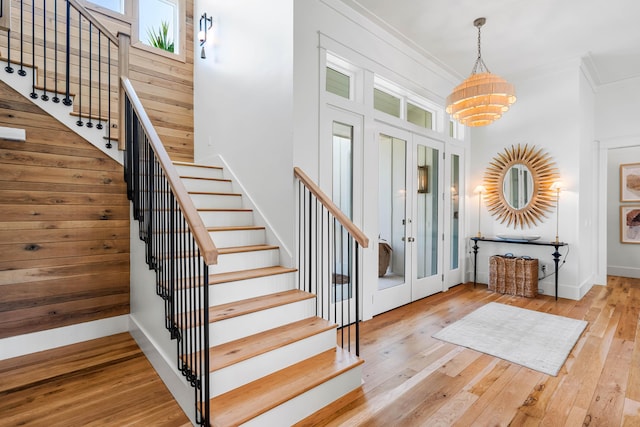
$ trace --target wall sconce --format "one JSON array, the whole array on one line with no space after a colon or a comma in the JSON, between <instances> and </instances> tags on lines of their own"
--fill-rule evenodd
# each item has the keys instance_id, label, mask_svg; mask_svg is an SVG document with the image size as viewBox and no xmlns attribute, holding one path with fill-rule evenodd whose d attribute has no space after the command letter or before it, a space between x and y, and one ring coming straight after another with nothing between
<instances>
[{"instance_id":1,"label":"wall sconce","mask_svg":"<svg viewBox=\"0 0 640 427\"><path fill-rule=\"evenodd\" d=\"M556 191L556 236L555 243L559 243L559 199L560 193L563 187L563 182L561 181L556 181L551 185L550 189Z\"/></svg>"},{"instance_id":2,"label":"wall sconce","mask_svg":"<svg viewBox=\"0 0 640 427\"><path fill-rule=\"evenodd\" d=\"M418 166L418 188L417 192L420 193L427 193L429 192L428 187L429 182L428 181L429 167L426 165L421 165L423 166Z\"/></svg>"},{"instance_id":3,"label":"wall sconce","mask_svg":"<svg viewBox=\"0 0 640 427\"><path fill-rule=\"evenodd\" d=\"M474 190L474 194L478 194L478 228L477 237L481 239L482 235L480 230L481 222L481 212L482 194L486 192L486 188L482 185L478 185Z\"/></svg>"},{"instance_id":4,"label":"wall sconce","mask_svg":"<svg viewBox=\"0 0 640 427\"><path fill-rule=\"evenodd\" d=\"M213 22L213 17L207 17L207 13L203 13L199 21L199 26L198 39L200 43L201 49L201 59L205 59L206 57L204 45L206 44L207 38L207 32L212 28Z\"/></svg>"}]
</instances>

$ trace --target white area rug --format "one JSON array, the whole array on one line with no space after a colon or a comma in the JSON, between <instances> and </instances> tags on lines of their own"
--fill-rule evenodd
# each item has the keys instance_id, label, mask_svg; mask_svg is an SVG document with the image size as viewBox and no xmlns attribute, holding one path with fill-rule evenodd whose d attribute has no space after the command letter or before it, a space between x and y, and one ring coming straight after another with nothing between
<instances>
[{"instance_id":1,"label":"white area rug","mask_svg":"<svg viewBox=\"0 0 640 427\"><path fill-rule=\"evenodd\" d=\"M556 376L575 344L587 325L586 321L538 312L498 303L490 302L433 335L435 338L485 353L551 375Z\"/></svg>"}]
</instances>

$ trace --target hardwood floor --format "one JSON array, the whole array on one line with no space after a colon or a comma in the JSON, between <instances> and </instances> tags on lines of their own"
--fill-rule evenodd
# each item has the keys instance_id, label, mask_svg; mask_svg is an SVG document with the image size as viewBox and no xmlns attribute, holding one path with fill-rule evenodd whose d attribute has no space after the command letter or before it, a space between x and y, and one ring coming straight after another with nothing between
<instances>
[{"instance_id":1,"label":"hardwood floor","mask_svg":"<svg viewBox=\"0 0 640 427\"><path fill-rule=\"evenodd\" d=\"M376 317L362 324L361 355L364 359L364 386L298 424L312 426L540 426L640 426L640 326L637 321L640 310L640 279L610 277L608 286L594 286L581 301L561 299L556 301L551 296L538 296L535 300L490 293L485 286L465 284ZM556 378L491 356L436 340L430 335L490 301L586 320L590 323Z\"/></svg>"},{"instance_id":2,"label":"hardwood floor","mask_svg":"<svg viewBox=\"0 0 640 427\"><path fill-rule=\"evenodd\" d=\"M129 333L125 333L21 357L0 361L0 426L156 426L173 427L191 425L187 417L175 401Z\"/></svg>"},{"instance_id":3,"label":"hardwood floor","mask_svg":"<svg viewBox=\"0 0 640 427\"><path fill-rule=\"evenodd\" d=\"M298 424L308 426L599 426L640 426L640 279L610 277L608 286L594 286L580 302L541 295L534 299L501 295L487 291L486 286L465 284L376 317L362 324L361 354L365 361L362 387ZM32 425L37 426L138 425L167 427L188 425L188 419L175 402L136 344L127 333L75 345L73 353L64 348L0 362L0 426ZM590 323L556 378L483 354L433 339L433 333L490 301L586 320Z\"/></svg>"}]
</instances>

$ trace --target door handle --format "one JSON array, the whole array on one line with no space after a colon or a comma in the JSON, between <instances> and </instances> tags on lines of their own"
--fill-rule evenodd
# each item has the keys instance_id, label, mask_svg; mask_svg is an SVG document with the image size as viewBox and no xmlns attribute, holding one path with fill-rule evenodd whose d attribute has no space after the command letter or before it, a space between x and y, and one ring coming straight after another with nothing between
<instances>
[{"instance_id":1,"label":"door handle","mask_svg":"<svg viewBox=\"0 0 640 427\"><path fill-rule=\"evenodd\" d=\"M414 242L415 240L416 239L412 237L408 237L407 240L409 242ZM405 239L403 236L402 240L405 241Z\"/></svg>"}]
</instances>

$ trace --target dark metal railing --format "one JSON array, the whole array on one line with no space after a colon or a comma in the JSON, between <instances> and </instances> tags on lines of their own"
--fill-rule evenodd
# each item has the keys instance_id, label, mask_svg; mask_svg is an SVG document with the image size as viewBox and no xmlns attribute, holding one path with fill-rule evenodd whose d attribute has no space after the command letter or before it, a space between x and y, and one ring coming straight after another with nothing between
<instances>
[{"instance_id":1,"label":"dark metal railing","mask_svg":"<svg viewBox=\"0 0 640 427\"><path fill-rule=\"evenodd\" d=\"M298 254L298 285L300 289L316 295L316 315L337 324L338 328L337 344L359 356L360 331L359 327L361 304L361 270L360 265L362 248L368 247L368 238L336 206L327 195L297 167L293 172L298 181L298 210L297 214Z\"/></svg>"},{"instance_id":2,"label":"dark metal railing","mask_svg":"<svg viewBox=\"0 0 640 427\"><path fill-rule=\"evenodd\" d=\"M208 278L209 266L217 262L217 251L175 169L162 145L129 81L123 77L124 94L125 168L128 198L133 202L133 216L139 223L139 236L146 244L146 262L156 274L156 292L164 301L166 327L172 338L177 340L177 354L178 368L194 390L196 420L200 424L209 426L209 310Z\"/></svg>"},{"instance_id":3,"label":"dark metal railing","mask_svg":"<svg viewBox=\"0 0 640 427\"><path fill-rule=\"evenodd\" d=\"M15 31L5 28L7 36L6 72L14 73L14 65L18 65L17 74L24 77L31 68L31 86L29 94L31 98L74 106L74 114L78 117L75 125L98 129L106 139L106 148L112 148L111 140L116 136L110 133L116 126L113 118L117 115L118 95L118 63L110 58L117 58L118 39L76 0L13 0L11 6L19 19L19 27ZM64 9L57 4L61 1L65 2ZM20 59L12 62L12 56ZM8 3L12 0L1 0ZM111 86L112 79L115 85Z\"/></svg>"}]
</instances>

